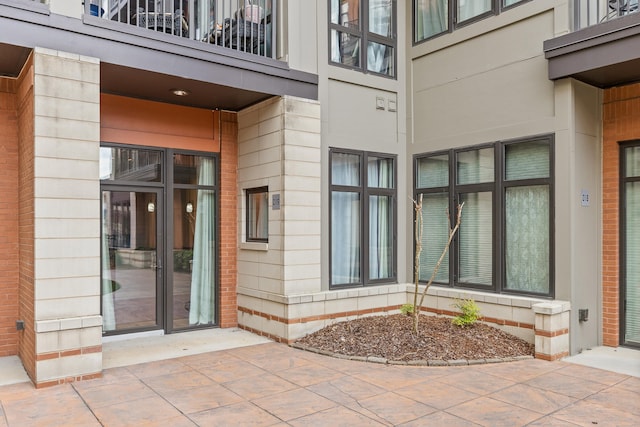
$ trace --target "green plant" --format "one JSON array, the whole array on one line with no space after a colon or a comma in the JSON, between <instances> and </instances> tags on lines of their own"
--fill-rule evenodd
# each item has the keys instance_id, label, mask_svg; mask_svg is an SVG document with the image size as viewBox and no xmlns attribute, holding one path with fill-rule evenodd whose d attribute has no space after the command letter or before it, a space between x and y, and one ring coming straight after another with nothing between
<instances>
[{"instance_id":1,"label":"green plant","mask_svg":"<svg viewBox=\"0 0 640 427\"><path fill-rule=\"evenodd\" d=\"M414 310L414 308L413 304L408 303L401 305L400 312L404 315L409 315L413 314Z\"/></svg>"},{"instance_id":2,"label":"green plant","mask_svg":"<svg viewBox=\"0 0 640 427\"><path fill-rule=\"evenodd\" d=\"M189 249L184 249L182 250L174 250L174 271L179 272L190 272L190 262L193 258L193 251Z\"/></svg>"},{"instance_id":3,"label":"green plant","mask_svg":"<svg viewBox=\"0 0 640 427\"><path fill-rule=\"evenodd\" d=\"M468 299L464 300L458 300L452 305L461 311L462 313L455 317L452 321L455 325L463 327L466 326L473 325L477 320L481 318L480 309L473 299Z\"/></svg>"}]
</instances>

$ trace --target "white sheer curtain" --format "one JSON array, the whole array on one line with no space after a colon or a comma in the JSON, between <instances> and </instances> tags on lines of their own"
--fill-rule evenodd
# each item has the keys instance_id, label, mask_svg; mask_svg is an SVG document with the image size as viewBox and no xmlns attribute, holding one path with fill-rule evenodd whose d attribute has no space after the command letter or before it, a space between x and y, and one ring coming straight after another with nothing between
<instances>
[{"instance_id":1,"label":"white sheer curtain","mask_svg":"<svg viewBox=\"0 0 640 427\"><path fill-rule=\"evenodd\" d=\"M369 19L368 28L369 32L377 34L386 37L391 37L391 31L392 5L390 0L369 0ZM391 52L392 48L379 43L369 42L367 49L367 62L368 70L381 73L387 74L392 63L388 62L393 60Z\"/></svg>"},{"instance_id":2,"label":"white sheer curtain","mask_svg":"<svg viewBox=\"0 0 640 427\"><path fill-rule=\"evenodd\" d=\"M448 0L416 0L416 13L415 37L416 41L423 40L437 34L447 31L448 27Z\"/></svg>"},{"instance_id":3,"label":"white sheer curtain","mask_svg":"<svg viewBox=\"0 0 640 427\"><path fill-rule=\"evenodd\" d=\"M491 10L491 0L458 0L458 23L482 14Z\"/></svg>"},{"instance_id":4,"label":"white sheer curtain","mask_svg":"<svg viewBox=\"0 0 640 427\"><path fill-rule=\"evenodd\" d=\"M545 185L536 185L534 186L511 187L506 190L505 220L506 224L505 237L506 241L505 256L506 280L506 288L516 290L540 293L549 293L549 261L549 208L549 187Z\"/></svg>"},{"instance_id":5,"label":"white sheer curtain","mask_svg":"<svg viewBox=\"0 0 640 427\"><path fill-rule=\"evenodd\" d=\"M341 62L340 47L339 33L336 31L331 31L331 60L338 63ZM331 23L338 24L340 23L339 19L340 15L340 0L331 0Z\"/></svg>"},{"instance_id":6,"label":"white sheer curtain","mask_svg":"<svg viewBox=\"0 0 640 427\"><path fill-rule=\"evenodd\" d=\"M331 284L338 284L361 283L360 263L360 231L361 227L360 208L361 201L359 192L337 191L332 191L331 236ZM360 169L359 156L345 153L332 153L332 185L356 186L360 185Z\"/></svg>"},{"instance_id":7,"label":"white sheer curtain","mask_svg":"<svg viewBox=\"0 0 640 427\"><path fill-rule=\"evenodd\" d=\"M110 262L110 256L108 246L108 238L106 218L103 218L102 231L102 237L101 241L102 245L101 266L102 272L102 312L103 330L108 331L115 330L116 324L114 305L115 282L114 284L111 279ZM103 201L103 209L104 207L104 199Z\"/></svg>"},{"instance_id":8,"label":"white sheer curtain","mask_svg":"<svg viewBox=\"0 0 640 427\"><path fill-rule=\"evenodd\" d=\"M370 195L369 200L369 279L377 279L388 278L393 275L392 266L393 253L392 224L392 197L385 195ZM368 165L368 186L376 188L393 188L393 165L392 160L371 158Z\"/></svg>"},{"instance_id":9,"label":"white sheer curtain","mask_svg":"<svg viewBox=\"0 0 640 427\"><path fill-rule=\"evenodd\" d=\"M194 240L193 267L191 286L189 324L209 324L214 322L215 318L215 267L214 263L215 247L215 199L213 190L199 189L197 194L196 215L196 220ZM201 157L199 166L198 179L198 185L213 185L214 173L213 159Z\"/></svg>"}]
</instances>

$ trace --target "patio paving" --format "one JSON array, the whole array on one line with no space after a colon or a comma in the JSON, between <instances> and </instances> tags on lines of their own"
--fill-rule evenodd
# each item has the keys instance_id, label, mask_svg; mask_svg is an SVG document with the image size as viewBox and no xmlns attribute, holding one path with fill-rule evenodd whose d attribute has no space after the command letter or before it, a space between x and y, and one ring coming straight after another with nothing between
<instances>
[{"instance_id":1,"label":"patio paving","mask_svg":"<svg viewBox=\"0 0 640 427\"><path fill-rule=\"evenodd\" d=\"M535 359L493 364L452 367L393 366L338 359L299 350L273 342L106 369L102 378L36 390L29 382L0 386L0 426L278 426L424 426L640 426L640 378L561 361L547 362Z\"/></svg>"}]
</instances>

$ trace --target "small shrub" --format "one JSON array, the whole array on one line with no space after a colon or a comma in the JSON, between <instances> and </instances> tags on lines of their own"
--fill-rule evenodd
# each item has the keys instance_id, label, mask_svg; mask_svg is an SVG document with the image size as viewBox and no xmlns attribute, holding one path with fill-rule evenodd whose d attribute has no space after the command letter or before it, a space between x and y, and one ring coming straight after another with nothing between
<instances>
[{"instance_id":1,"label":"small shrub","mask_svg":"<svg viewBox=\"0 0 640 427\"><path fill-rule=\"evenodd\" d=\"M455 317L452 321L455 325L463 327L466 326L473 325L477 320L481 318L480 309L473 299L466 300L458 300L452 305L461 311L461 314Z\"/></svg>"},{"instance_id":2,"label":"small shrub","mask_svg":"<svg viewBox=\"0 0 640 427\"><path fill-rule=\"evenodd\" d=\"M408 315L413 314L414 310L414 308L413 304L408 303L401 305L400 312L404 315Z\"/></svg>"}]
</instances>

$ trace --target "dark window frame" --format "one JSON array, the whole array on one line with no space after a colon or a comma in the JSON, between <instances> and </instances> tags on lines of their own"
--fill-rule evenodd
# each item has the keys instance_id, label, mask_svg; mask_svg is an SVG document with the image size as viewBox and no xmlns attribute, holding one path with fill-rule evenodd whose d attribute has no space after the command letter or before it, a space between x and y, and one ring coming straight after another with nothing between
<instances>
[{"instance_id":1,"label":"dark window frame","mask_svg":"<svg viewBox=\"0 0 640 427\"><path fill-rule=\"evenodd\" d=\"M555 158L554 154L555 138L553 134L542 135L495 142L432 152L415 154L413 160L413 200L418 200L420 194L448 193L449 221L453 224L461 194L483 191L491 191L493 195L492 206L493 213L492 226L492 274L493 278L491 286L469 283L459 283L458 279L460 268L458 264L460 256L459 232L453 239L448 255L449 263L448 282L433 281L439 285L454 288L471 289L501 294L508 294L546 298L555 298L555 229L554 225L555 209L555 167ZM506 192L508 188L530 185L547 185L549 189L549 292L544 294L506 288L506 267L505 259L506 237ZM549 176L545 178L536 178L506 181L505 176L505 150L508 145L537 141L546 142L549 148ZM457 176L456 166L458 153L480 149L494 147L494 182L461 185L456 182ZM443 155L448 155L449 181L447 186L428 188L418 188L419 160ZM464 207L462 220L464 224ZM415 244L413 250L415 260ZM413 217L415 225L415 211Z\"/></svg>"},{"instance_id":2,"label":"dark window frame","mask_svg":"<svg viewBox=\"0 0 640 427\"><path fill-rule=\"evenodd\" d=\"M268 243L269 239L268 238L269 233L268 228L268 213L269 211L268 206L269 198L268 200L269 191L268 186L260 186L262 187L257 187L245 189L245 206L246 210L245 215L245 238L246 242L251 242ZM257 194L261 194L266 192L267 198L267 237L265 238L256 237L252 237L253 222L250 216L251 209L250 209L252 197L250 196Z\"/></svg>"},{"instance_id":3,"label":"dark window frame","mask_svg":"<svg viewBox=\"0 0 640 427\"><path fill-rule=\"evenodd\" d=\"M220 246L221 242L219 238L220 234L221 191L220 186L221 178L220 153L195 150L177 149L158 146L149 146L133 144L126 144L101 141L99 148L152 151L161 153L161 167L162 171L160 181L141 181L126 179L100 179L100 193L104 190L113 191L143 191L147 189L157 191L160 196L157 209L164 213L159 228L158 239L158 251L164 252L162 282L157 284L158 300L157 315L163 326L158 330L164 330L169 334L178 332L212 328L220 325L220 271L219 267L221 258ZM216 266L214 291L217 301L215 317L212 324L190 326L185 328L177 328L168 321L173 318L173 292L175 284L169 277L174 270L174 260L168 248L173 248L173 227L174 215L171 207L174 202L174 193L175 189L204 189L213 191L215 199L215 213L216 217L215 232L217 240L214 250L214 257ZM174 182L174 154L181 154L206 157L213 159L214 172L212 185L184 184ZM124 330L103 332L103 336L114 335L119 335L158 329L142 327ZM101 224L103 219L101 211ZM100 309L102 315L102 303Z\"/></svg>"},{"instance_id":4,"label":"dark window frame","mask_svg":"<svg viewBox=\"0 0 640 427\"><path fill-rule=\"evenodd\" d=\"M631 182L640 182L640 176L626 177L626 149L630 147L640 147L640 140L632 140L630 141L624 141L619 143L619 232L619 285L619 340L620 344L629 347L639 348L640 346L626 341L626 301L627 297L626 286L627 273L626 269L627 259L627 253L626 249L627 241L626 212L626 197L625 184Z\"/></svg>"},{"instance_id":5,"label":"dark window frame","mask_svg":"<svg viewBox=\"0 0 640 427\"><path fill-rule=\"evenodd\" d=\"M329 289L335 289L352 288L383 284L397 283L397 209L398 199L397 195L398 181L398 168L397 155L392 154L339 148L329 148ZM332 237L332 195L334 191L341 191L360 194L360 210L361 219L360 230L360 256L359 265L361 274L360 283L338 284L332 283L332 250L333 246ZM390 226L392 233L392 272L389 278L373 279L369 278L369 199L371 195L378 196L391 196L393 201L392 214L392 222ZM334 185L332 181L333 153L358 155L360 159L359 166L361 181L359 186ZM377 157L391 160L393 164L393 188L368 187L367 162L368 157Z\"/></svg>"},{"instance_id":6,"label":"dark window frame","mask_svg":"<svg viewBox=\"0 0 640 427\"><path fill-rule=\"evenodd\" d=\"M328 0L328 22L329 26L328 37L328 60L330 65L353 70L358 70L365 74L370 74L391 79L397 79L397 66L398 48L397 39L397 0L391 0L391 35L389 38L372 32L368 30L369 6L369 0L360 0L359 7L359 28L354 29L348 26L332 23L331 18L331 0ZM332 60L332 30L360 38L359 58L360 66L353 66ZM390 47L393 51L393 74L385 74L369 70L367 64L367 46L370 41Z\"/></svg>"},{"instance_id":7,"label":"dark window frame","mask_svg":"<svg viewBox=\"0 0 640 427\"><path fill-rule=\"evenodd\" d=\"M491 0L491 7L489 11L470 18L463 21L459 21L457 16L458 4L458 0L448 0L448 17L446 30L418 40L416 32L417 22L418 17L417 10L418 5L417 0L412 0L412 44L415 46L443 35L451 33L456 30L483 20L519 6L533 0L520 0L513 4L506 6L504 0Z\"/></svg>"}]
</instances>

